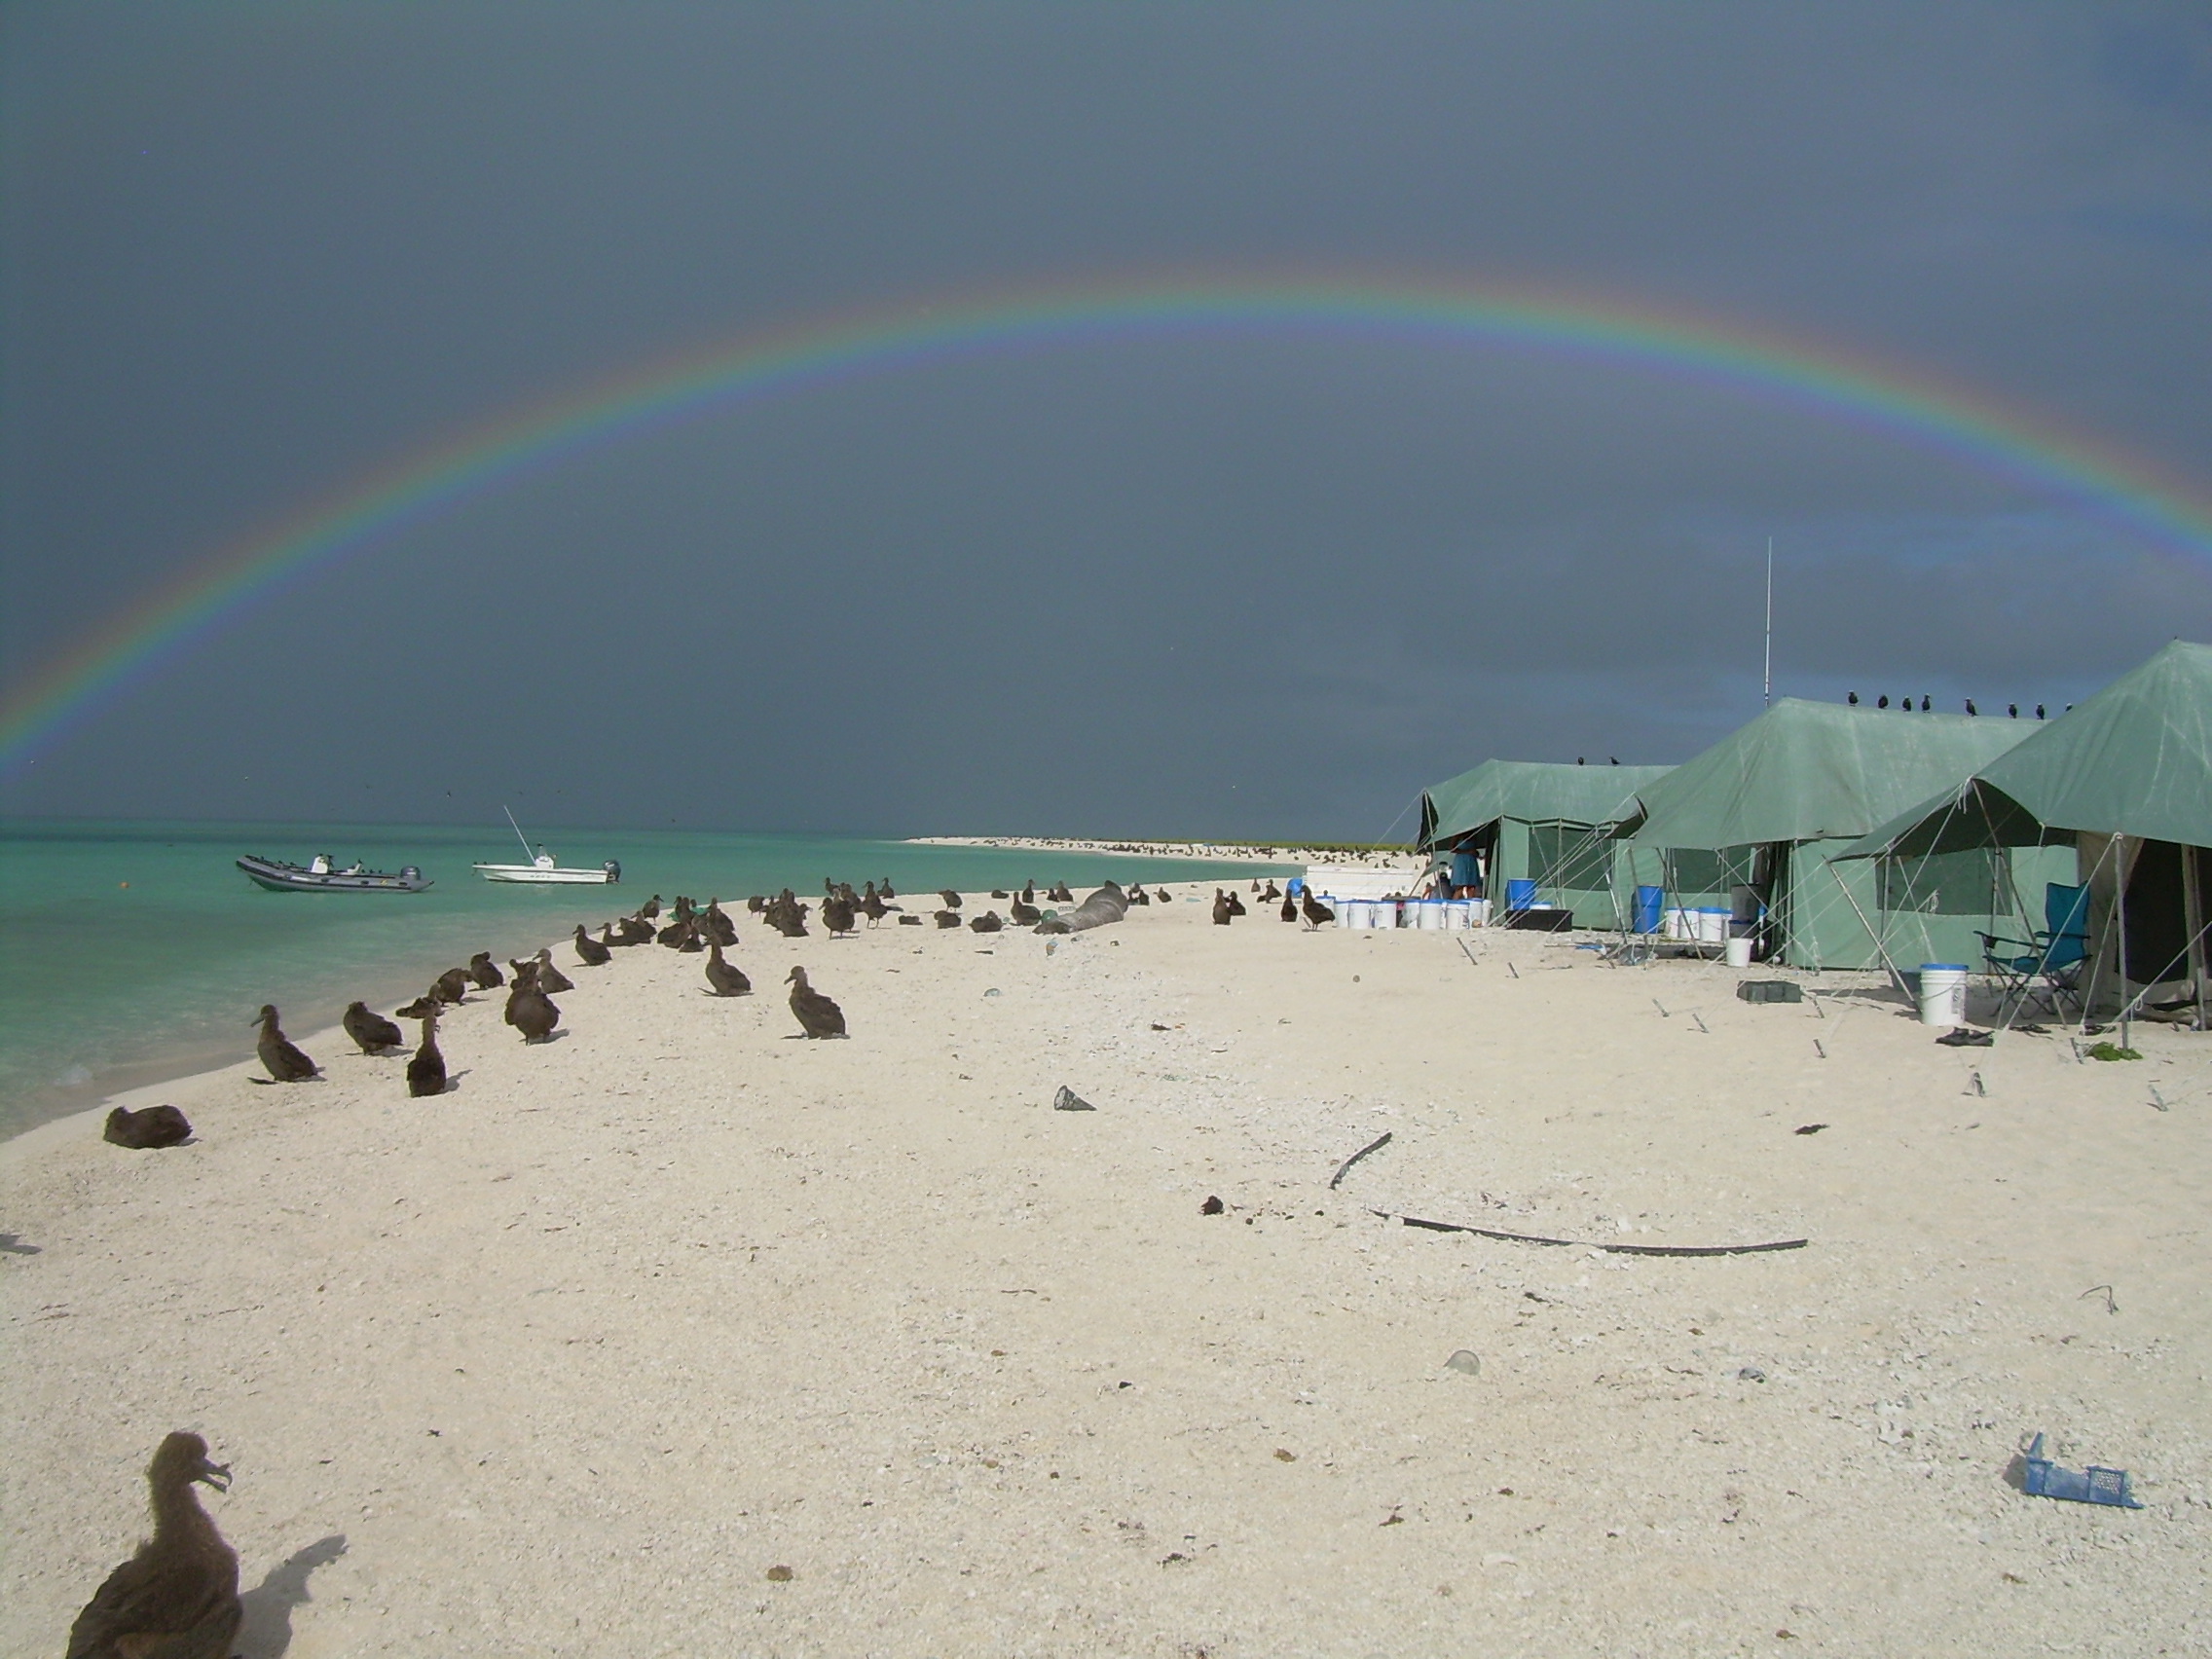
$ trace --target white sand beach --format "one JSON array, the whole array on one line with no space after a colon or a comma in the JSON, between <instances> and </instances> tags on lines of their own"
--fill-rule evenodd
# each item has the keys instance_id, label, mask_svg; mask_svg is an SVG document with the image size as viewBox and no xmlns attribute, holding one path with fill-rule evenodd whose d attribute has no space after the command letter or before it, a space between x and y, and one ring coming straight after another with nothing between
<instances>
[{"instance_id":1,"label":"white sand beach","mask_svg":"<svg viewBox=\"0 0 2212 1659\"><path fill-rule=\"evenodd\" d=\"M284 1013L328 1081L265 1088L242 1063L128 1097L182 1106L198 1139L162 1153L103 1145L96 1115L50 1124L5 1149L6 1656L58 1653L74 1612L145 1530L143 1466L166 1430L199 1429L236 1479L206 1505L241 1557L248 1658L359 1655L1544 1654L2172 1654L2212 1652L2212 1038L2138 1026L2142 1063L2082 1062L2064 1034L1944 1049L1869 975L1798 976L1811 1001L1751 1007L1716 964L1610 968L1564 937L1309 932L1260 910L1223 930L1197 890L1067 940L896 927L788 942L740 918L751 999L706 997L699 958L645 945L574 977L558 1041L525 1047L481 993L444 1022L453 1092L408 1100L398 1058L364 1058L304 1008ZM2062 1463L2131 1470L2139 1512L2028 1497L2005 1474L2037 1429ZM1779 1254L1643 1258L1407 1228L1403 1214L1518 1233L1651 1245L1808 1241ZM781 981L796 963L846 1011L850 1041L799 1042ZM1343 1160L1387 1130L1392 1140L1329 1186ZM1051 1111L1063 1084L1097 1110Z\"/></svg>"}]
</instances>

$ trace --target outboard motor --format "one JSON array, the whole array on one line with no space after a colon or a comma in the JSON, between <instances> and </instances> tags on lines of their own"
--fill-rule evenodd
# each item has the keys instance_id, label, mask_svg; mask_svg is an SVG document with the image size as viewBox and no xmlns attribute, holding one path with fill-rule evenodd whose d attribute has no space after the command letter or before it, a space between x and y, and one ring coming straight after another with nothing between
<instances>
[{"instance_id":1,"label":"outboard motor","mask_svg":"<svg viewBox=\"0 0 2212 1659\"><path fill-rule=\"evenodd\" d=\"M621 870L618 861L608 860L604 863L603 867L609 883L619 883L621 876Z\"/></svg>"},{"instance_id":2,"label":"outboard motor","mask_svg":"<svg viewBox=\"0 0 2212 1659\"><path fill-rule=\"evenodd\" d=\"M411 883L420 880L421 872L420 867L410 865L402 866L399 874L402 881Z\"/></svg>"}]
</instances>

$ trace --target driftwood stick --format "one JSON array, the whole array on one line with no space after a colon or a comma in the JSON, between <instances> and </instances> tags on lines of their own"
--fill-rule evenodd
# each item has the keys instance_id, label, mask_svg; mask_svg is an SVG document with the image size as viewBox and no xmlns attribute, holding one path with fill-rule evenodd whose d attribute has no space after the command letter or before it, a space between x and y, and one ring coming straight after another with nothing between
<instances>
[{"instance_id":1,"label":"driftwood stick","mask_svg":"<svg viewBox=\"0 0 2212 1659\"><path fill-rule=\"evenodd\" d=\"M1329 1184L1331 1190L1336 1190L1352 1166L1368 1156L1389 1143L1393 1133L1386 1131L1379 1137L1361 1148L1345 1161L1336 1172Z\"/></svg>"},{"instance_id":2,"label":"driftwood stick","mask_svg":"<svg viewBox=\"0 0 2212 1659\"><path fill-rule=\"evenodd\" d=\"M1672 1246L1625 1244L1524 1235L1404 1215L1396 1216L1405 1226L1442 1232L1462 1233L1501 1240L1551 1246L1592 1248L1608 1253L1665 1257L1710 1257L1778 1252L1805 1247L1810 1240L1801 1238L1739 1245L1706 1246ZM1393 1219L1393 1211L1374 1210L1378 1215Z\"/></svg>"}]
</instances>

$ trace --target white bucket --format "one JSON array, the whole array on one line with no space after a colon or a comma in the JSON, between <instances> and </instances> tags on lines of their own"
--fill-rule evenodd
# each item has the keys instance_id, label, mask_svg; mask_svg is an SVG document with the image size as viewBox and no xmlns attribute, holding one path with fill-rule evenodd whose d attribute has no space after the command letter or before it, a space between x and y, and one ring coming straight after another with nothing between
<instances>
[{"instance_id":1,"label":"white bucket","mask_svg":"<svg viewBox=\"0 0 2212 1659\"><path fill-rule=\"evenodd\" d=\"M1687 940L1696 938L1696 913L1680 907L1669 907L1664 914L1662 928L1662 938L1672 940Z\"/></svg>"},{"instance_id":2,"label":"white bucket","mask_svg":"<svg viewBox=\"0 0 2212 1659\"><path fill-rule=\"evenodd\" d=\"M1491 902L1487 899L1463 901L1469 907L1469 926L1473 928L1481 928L1489 925L1491 914Z\"/></svg>"},{"instance_id":3,"label":"white bucket","mask_svg":"<svg viewBox=\"0 0 2212 1659\"><path fill-rule=\"evenodd\" d=\"M1336 900L1329 905L1335 912L1338 927L1343 930L1355 930L1369 926L1367 905L1365 902L1353 900Z\"/></svg>"},{"instance_id":4,"label":"white bucket","mask_svg":"<svg viewBox=\"0 0 2212 1659\"><path fill-rule=\"evenodd\" d=\"M1443 901L1423 900L1409 903L1409 908L1413 914L1413 925L1423 931L1441 931L1447 926Z\"/></svg>"},{"instance_id":5,"label":"white bucket","mask_svg":"<svg viewBox=\"0 0 2212 1659\"><path fill-rule=\"evenodd\" d=\"M1697 925L1696 939L1701 942L1725 944L1728 940L1732 910L1726 907L1702 907L1694 912Z\"/></svg>"},{"instance_id":6,"label":"white bucket","mask_svg":"<svg viewBox=\"0 0 2212 1659\"><path fill-rule=\"evenodd\" d=\"M1445 926L1448 931L1470 931L1474 925L1474 901L1456 899L1444 902Z\"/></svg>"},{"instance_id":7,"label":"white bucket","mask_svg":"<svg viewBox=\"0 0 2212 1659\"><path fill-rule=\"evenodd\" d=\"M1753 940L1748 937L1727 939L1724 949L1726 966L1733 968L1747 968L1751 965Z\"/></svg>"},{"instance_id":8,"label":"white bucket","mask_svg":"<svg viewBox=\"0 0 2212 1659\"><path fill-rule=\"evenodd\" d=\"M1918 1007L1920 1022L1926 1026L1956 1027L1966 1024L1965 1003L1968 972L1967 966L1951 964L1921 964L1918 974Z\"/></svg>"},{"instance_id":9,"label":"white bucket","mask_svg":"<svg viewBox=\"0 0 2212 1659\"><path fill-rule=\"evenodd\" d=\"M1401 926L1400 912L1401 902L1394 899L1381 899L1372 902L1373 920L1371 924L1375 929L1386 930L1395 929Z\"/></svg>"}]
</instances>

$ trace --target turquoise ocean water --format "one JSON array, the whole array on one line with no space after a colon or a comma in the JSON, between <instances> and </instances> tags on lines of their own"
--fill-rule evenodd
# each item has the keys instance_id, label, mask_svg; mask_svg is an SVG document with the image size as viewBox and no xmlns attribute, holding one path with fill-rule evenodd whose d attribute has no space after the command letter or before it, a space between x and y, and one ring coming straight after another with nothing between
<instances>
[{"instance_id":1,"label":"turquoise ocean water","mask_svg":"<svg viewBox=\"0 0 2212 1659\"><path fill-rule=\"evenodd\" d=\"M590 867L615 858L624 873L617 887L534 888L487 883L468 867L475 862L520 863L522 848L503 826L488 828L16 820L0 824L0 1138L94 1103L107 1092L251 1056L258 1007L275 1001L294 1034L330 1024L355 996L384 1011L418 994L437 973L485 948L502 962L586 921L596 926L653 895L719 896L735 910L747 896L790 886L803 898L818 897L826 875L853 882L889 877L902 895L1066 881L1079 889L1111 876L1178 886L1252 871L1253 866L1114 856L916 846L893 841L687 831L533 830L566 866ZM250 852L304 864L316 852L388 871L413 863L435 882L425 894L275 894L252 885L232 861Z\"/></svg>"}]
</instances>

